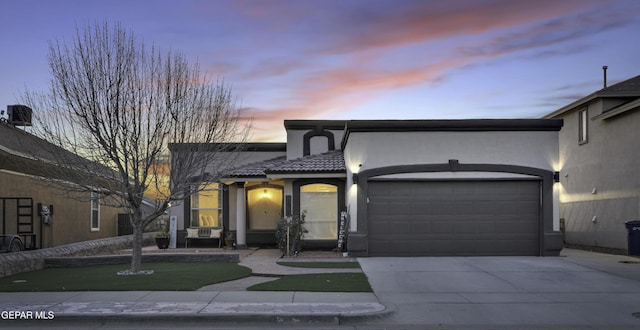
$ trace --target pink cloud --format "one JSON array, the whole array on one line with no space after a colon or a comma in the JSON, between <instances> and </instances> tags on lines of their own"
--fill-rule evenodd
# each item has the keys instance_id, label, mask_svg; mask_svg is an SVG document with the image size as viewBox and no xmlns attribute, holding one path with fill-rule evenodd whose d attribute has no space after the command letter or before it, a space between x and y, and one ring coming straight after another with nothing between
<instances>
[{"instance_id":1,"label":"pink cloud","mask_svg":"<svg viewBox=\"0 0 640 330\"><path fill-rule=\"evenodd\" d=\"M394 3L394 7L388 9L381 6L362 7L355 11L339 15L325 31L329 37L320 48L335 53L361 52L370 49L378 49L436 40L463 35L478 34L501 29L509 29L561 16L583 10L596 2L578 0L562 1L549 0L529 1L496 0L486 1L460 1L436 2L421 1L405 3Z\"/></svg>"},{"instance_id":2,"label":"pink cloud","mask_svg":"<svg viewBox=\"0 0 640 330\"><path fill-rule=\"evenodd\" d=\"M553 0L529 1L496 0L486 1L453 1L443 2L341 2L322 6L322 2L285 3L279 2L260 3L240 2L235 6L249 17L258 21L258 26L271 32L294 28L287 31L295 45L290 48L290 53L276 52L269 55L269 49L259 49L260 58L236 73L245 78L273 78L290 75L290 81L277 81L278 87L289 91L287 106L271 104L252 105L251 113L259 139L269 139L275 136L272 130L257 127L282 127L282 120L327 117L338 111L345 111L376 97L376 92L441 81L455 69L480 65L484 60L531 49L547 47L621 24L611 17L583 16L603 2L582 0L557 1ZM441 57L423 58L418 56L415 61L395 62L388 59L419 45L425 46L475 34L472 44L448 44L448 48L438 50ZM275 38L273 42L276 48L282 40ZM547 55L560 54L547 48ZM582 17L570 17L582 12Z\"/></svg>"}]
</instances>

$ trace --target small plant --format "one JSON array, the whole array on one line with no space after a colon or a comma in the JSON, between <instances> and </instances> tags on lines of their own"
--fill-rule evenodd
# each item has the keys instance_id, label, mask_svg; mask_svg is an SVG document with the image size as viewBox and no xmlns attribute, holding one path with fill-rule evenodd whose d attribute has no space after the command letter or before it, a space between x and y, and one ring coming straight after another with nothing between
<instances>
[{"instance_id":1,"label":"small plant","mask_svg":"<svg viewBox=\"0 0 640 330\"><path fill-rule=\"evenodd\" d=\"M166 249L169 247L170 239L170 234L167 230L163 230L154 233L154 238L159 249Z\"/></svg>"},{"instance_id":2,"label":"small plant","mask_svg":"<svg viewBox=\"0 0 640 330\"><path fill-rule=\"evenodd\" d=\"M305 233L309 232L304 227L306 211L302 211L300 215L295 215L281 219L278 224L276 232L276 241L280 250L284 252L288 256L297 255L301 247L301 242Z\"/></svg>"},{"instance_id":3,"label":"small plant","mask_svg":"<svg viewBox=\"0 0 640 330\"><path fill-rule=\"evenodd\" d=\"M227 231L225 234L225 239L228 240L234 240L235 238L235 233L231 231Z\"/></svg>"}]
</instances>

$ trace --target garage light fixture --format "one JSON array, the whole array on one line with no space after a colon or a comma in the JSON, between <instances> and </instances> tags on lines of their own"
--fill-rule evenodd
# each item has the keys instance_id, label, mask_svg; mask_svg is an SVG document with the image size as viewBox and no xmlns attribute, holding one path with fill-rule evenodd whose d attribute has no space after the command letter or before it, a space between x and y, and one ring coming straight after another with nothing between
<instances>
[{"instance_id":1,"label":"garage light fixture","mask_svg":"<svg viewBox=\"0 0 640 330\"><path fill-rule=\"evenodd\" d=\"M554 172L553 176L554 182L560 182L560 172L556 171L557 172Z\"/></svg>"},{"instance_id":2,"label":"garage light fixture","mask_svg":"<svg viewBox=\"0 0 640 330\"><path fill-rule=\"evenodd\" d=\"M352 175L352 184L357 184L358 178L358 174L362 167L362 164L358 164L358 168L357 169Z\"/></svg>"}]
</instances>

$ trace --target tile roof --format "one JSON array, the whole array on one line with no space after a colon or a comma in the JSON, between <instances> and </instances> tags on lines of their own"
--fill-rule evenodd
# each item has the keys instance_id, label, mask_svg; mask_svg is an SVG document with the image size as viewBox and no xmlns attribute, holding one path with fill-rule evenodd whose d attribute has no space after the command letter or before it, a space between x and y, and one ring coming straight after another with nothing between
<instances>
[{"instance_id":1,"label":"tile roof","mask_svg":"<svg viewBox=\"0 0 640 330\"><path fill-rule=\"evenodd\" d=\"M258 162L251 163L238 167L228 170L225 176L230 177L266 177L265 170L278 165L286 161L286 156L282 156L275 158Z\"/></svg>"},{"instance_id":2,"label":"tile roof","mask_svg":"<svg viewBox=\"0 0 640 330\"><path fill-rule=\"evenodd\" d=\"M346 172L346 168L343 154L341 150L335 150L324 153L312 155L287 161L285 156L275 158L245 165L238 167L227 172L227 177L266 177L267 174L277 173L281 174L286 173L339 173Z\"/></svg>"},{"instance_id":3,"label":"tile roof","mask_svg":"<svg viewBox=\"0 0 640 330\"><path fill-rule=\"evenodd\" d=\"M265 173L339 173L346 172L346 168L343 155L342 150L334 150L325 153L312 155L288 161L276 166L267 169Z\"/></svg>"}]
</instances>

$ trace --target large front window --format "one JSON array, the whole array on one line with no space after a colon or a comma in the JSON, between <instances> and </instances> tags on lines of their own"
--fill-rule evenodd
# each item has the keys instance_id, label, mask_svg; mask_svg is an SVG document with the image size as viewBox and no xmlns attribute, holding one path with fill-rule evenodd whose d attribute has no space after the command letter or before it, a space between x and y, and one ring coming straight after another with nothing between
<instances>
[{"instance_id":1,"label":"large front window","mask_svg":"<svg viewBox=\"0 0 640 330\"><path fill-rule=\"evenodd\" d=\"M300 187L300 210L306 214L305 221L305 226L308 231L305 235L304 239L337 239L338 196L338 191L337 186L326 184L317 183L304 185Z\"/></svg>"},{"instance_id":2,"label":"large front window","mask_svg":"<svg viewBox=\"0 0 640 330\"><path fill-rule=\"evenodd\" d=\"M201 190L191 196L191 227L220 227L222 214L221 207L221 185L214 183L199 187Z\"/></svg>"}]
</instances>

